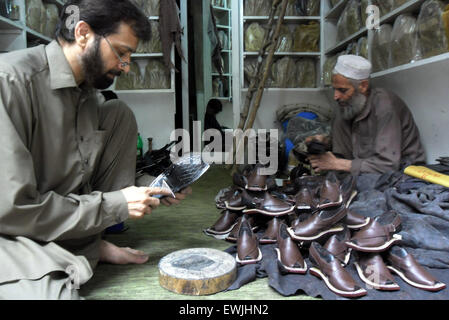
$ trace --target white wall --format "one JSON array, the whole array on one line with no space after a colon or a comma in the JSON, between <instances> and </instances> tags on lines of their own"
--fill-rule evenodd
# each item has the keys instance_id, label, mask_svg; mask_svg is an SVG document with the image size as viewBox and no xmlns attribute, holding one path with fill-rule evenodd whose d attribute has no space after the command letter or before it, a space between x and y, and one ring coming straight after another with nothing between
<instances>
[{"instance_id":1,"label":"white wall","mask_svg":"<svg viewBox=\"0 0 449 320\"><path fill-rule=\"evenodd\" d=\"M271 91L266 91L263 96L260 107L257 113L256 119L254 123L254 129L274 129L278 128L276 116L276 110L281 106L289 104L302 103L307 103L319 106L328 109L329 107L329 102L323 92L316 90L298 92L282 90L275 90ZM245 100L246 92L243 92L241 100L242 104L241 108L243 109L243 105Z\"/></svg>"},{"instance_id":2,"label":"white wall","mask_svg":"<svg viewBox=\"0 0 449 320\"><path fill-rule=\"evenodd\" d=\"M170 136L175 127L175 121L174 119L176 110L174 98L174 93L165 92L145 93L121 93L120 91L116 91L117 95L132 109L136 117L138 128L144 144L144 152L148 151L147 142L147 137L153 137L153 149L158 149L162 147L170 141Z\"/></svg>"},{"instance_id":3,"label":"white wall","mask_svg":"<svg viewBox=\"0 0 449 320\"><path fill-rule=\"evenodd\" d=\"M449 156L449 59L444 59L430 64L396 72L392 74L387 74L373 79L373 85L383 87L393 91L397 94L406 102L412 113L419 129L426 153L428 163L432 165L439 156Z\"/></svg>"}]
</instances>

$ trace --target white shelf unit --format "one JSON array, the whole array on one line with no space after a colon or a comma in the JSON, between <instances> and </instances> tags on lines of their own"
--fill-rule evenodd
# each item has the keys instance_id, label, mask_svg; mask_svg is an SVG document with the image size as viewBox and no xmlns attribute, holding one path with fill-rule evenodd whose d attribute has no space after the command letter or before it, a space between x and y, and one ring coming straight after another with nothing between
<instances>
[{"instance_id":1,"label":"white shelf unit","mask_svg":"<svg viewBox=\"0 0 449 320\"><path fill-rule=\"evenodd\" d=\"M298 24L314 21L318 22L320 26L320 32L319 51L315 52L274 52L274 59L283 58L281 57L302 58L316 58L316 73L317 77L316 82L316 88L268 88L264 90L269 91L289 91L293 92L308 91L311 89L315 92L321 88L320 73L321 75L322 59L323 55L322 48L322 37L323 33L322 22L322 5L320 11L320 16L285 16L284 19L283 24L288 26L291 25L300 25ZM269 16L244 16L244 1L239 1L239 29L240 49L239 53L240 59L239 65L240 75L240 92L247 92L247 86L245 83L244 68L246 58L254 58L258 57L259 53L255 52L244 51L245 47L244 43L245 35L245 25L255 22L263 24L269 22ZM275 16L275 24L279 16Z\"/></svg>"},{"instance_id":2,"label":"white shelf unit","mask_svg":"<svg viewBox=\"0 0 449 320\"><path fill-rule=\"evenodd\" d=\"M38 44L48 44L53 39L37 31L33 30L26 25L26 7L25 0L13 0L10 5L17 5L19 8L19 20L13 20L8 17L0 16L0 52L7 52L27 48L33 43L33 45ZM60 11L64 3L60 0L43 0L43 4L56 4Z\"/></svg>"},{"instance_id":3,"label":"white shelf unit","mask_svg":"<svg viewBox=\"0 0 449 320\"><path fill-rule=\"evenodd\" d=\"M365 27L343 40L339 42L336 41L337 36L336 27L338 19L345 8L349 0L341 0L334 8L330 8L329 0L323 1L325 9L324 19L325 37L325 54L326 58L345 50L349 44L365 36L368 36L369 50L369 60L372 56L371 43L374 30L369 30ZM426 0L410 0L392 11L380 17L380 25L389 23L389 24L393 25L396 18L403 14L411 13L417 16L420 10L422 5ZM443 53L443 54L403 65L391 68L378 72L372 74L372 78L376 78L417 67L419 67L439 61L449 60L449 53Z\"/></svg>"}]
</instances>

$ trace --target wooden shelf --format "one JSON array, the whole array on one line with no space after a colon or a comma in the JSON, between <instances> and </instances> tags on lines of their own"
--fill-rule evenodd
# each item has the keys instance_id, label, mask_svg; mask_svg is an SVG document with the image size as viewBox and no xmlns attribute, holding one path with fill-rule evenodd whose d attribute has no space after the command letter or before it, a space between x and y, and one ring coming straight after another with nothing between
<instances>
[{"instance_id":1,"label":"wooden shelf","mask_svg":"<svg viewBox=\"0 0 449 320\"><path fill-rule=\"evenodd\" d=\"M447 61L449 64L449 53L446 53L431 57L424 59L415 61L415 62L402 65L374 73L371 76L373 79L396 73L403 71L412 69L420 67L426 65L442 61Z\"/></svg>"},{"instance_id":2,"label":"wooden shelf","mask_svg":"<svg viewBox=\"0 0 449 320\"><path fill-rule=\"evenodd\" d=\"M319 88L265 88L264 91L273 92L280 92L284 91L289 92L319 92L323 91L323 88L317 87ZM243 92L247 92L248 90L248 88L242 88L241 91Z\"/></svg>"},{"instance_id":3,"label":"wooden shelf","mask_svg":"<svg viewBox=\"0 0 449 320\"><path fill-rule=\"evenodd\" d=\"M163 53L135 53L131 55L131 58L150 58L163 57Z\"/></svg>"},{"instance_id":4,"label":"wooden shelf","mask_svg":"<svg viewBox=\"0 0 449 320\"><path fill-rule=\"evenodd\" d=\"M32 38L42 40L48 42L48 43L52 41L53 39L46 36L38 32L33 30L28 27L25 27L25 31L27 32L27 36Z\"/></svg>"},{"instance_id":5,"label":"wooden shelf","mask_svg":"<svg viewBox=\"0 0 449 320\"><path fill-rule=\"evenodd\" d=\"M0 17L0 30L21 30L23 29L23 25L18 21L15 21L5 17L1 16Z\"/></svg>"},{"instance_id":6,"label":"wooden shelf","mask_svg":"<svg viewBox=\"0 0 449 320\"><path fill-rule=\"evenodd\" d=\"M318 52L276 52L275 51L274 56L278 57L281 56L287 56L306 57L320 57L322 53ZM257 52L243 52L244 56L253 57L255 57L259 55L259 53ZM265 53L265 55L268 55L268 53Z\"/></svg>"},{"instance_id":7,"label":"wooden shelf","mask_svg":"<svg viewBox=\"0 0 449 320\"><path fill-rule=\"evenodd\" d=\"M368 34L368 30L365 26L364 28L360 30L356 33L352 35L340 42L336 45L326 51L326 55L329 55L334 54L344 49L352 42Z\"/></svg>"},{"instance_id":8,"label":"wooden shelf","mask_svg":"<svg viewBox=\"0 0 449 320\"><path fill-rule=\"evenodd\" d=\"M420 7L421 7L425 0L411 0L402 5L391 12L381 17L380 22L381 25L385 23L392 23L399 15L407 13L411 13L419 11Z\"/></svg>"},{"instance_id":9,"label":"wooden shelf","mask_svg":"<svg viewBox=\"0 0 449 320\"><path fill-rule=\"evenodd\" d=\"M320 21L320 16L285 16L284 19L284 23L291 23L305 21ZM268 22L269 18L269 16L244 16L243 19L244 22ZM279 19L275 16L275 20Z\"/></svg>"},{"instance_id":10,"label":"wooden shelf","mask_svg":"<svg viewBox=\"0 0 449 320\"><path fill-rule=\"evenodd\" d=\"M331 20L338 19L343 11L346 5L348 0L342 0L336 4L335 7L332 8L325 17L326 20Z\"/></svg>"}]
</instances>

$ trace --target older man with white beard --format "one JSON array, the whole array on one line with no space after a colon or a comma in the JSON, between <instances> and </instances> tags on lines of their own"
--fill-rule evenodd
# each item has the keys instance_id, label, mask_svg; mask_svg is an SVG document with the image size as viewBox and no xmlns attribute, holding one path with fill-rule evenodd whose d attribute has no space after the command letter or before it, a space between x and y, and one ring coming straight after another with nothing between
<instances>
[{"instance_id":1,"label":"older man with white beard","mask_svg":"<svg viewBox=\"0 0 449 320\"><path fill-rule=\"evenodd\" d=\"M352 55L341 55L338 60L333 72L332 84L334 91L334 99L339 107L333 120L331 137L315 136L307 138L306 142L314 140L326 143L333 151L320 155L310 155L309 160L315 172L331 170L349 172L354 175L362 173L382 173L400 169L402 164L425 164L425 156L423 147L420 140L419 132L412 115L405 103L397 95L382 88L371 88L369 80L372 68L371 63L363 57Z\"/></svg>"}]
</instances>

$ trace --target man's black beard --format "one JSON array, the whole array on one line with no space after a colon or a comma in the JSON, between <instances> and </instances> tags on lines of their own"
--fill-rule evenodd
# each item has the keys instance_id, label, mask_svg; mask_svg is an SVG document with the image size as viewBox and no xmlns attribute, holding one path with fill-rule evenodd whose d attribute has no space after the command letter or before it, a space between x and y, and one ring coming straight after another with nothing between
<instances>
[{"instance_id":1,"label":"man's black beard","mask_svg":"<svg viewBox=\"0 0 449 320\"><path fill-rule=\"evenodd\" d=\"M85 52L85 54L81 56L81 62L83 70L85 81L88 86L91 87L102 90L107 88L111 86L114 81L114 77L107 77L110 75L120 76L121 72L119 71L111 70L107 72L104 72L104 65L101 57L100 48L100 37L96 37L93 46Z\"/></svg>"},{"instance_id":2,"label":"man's black beard","mask_svg":"<svg viewBox=\"0 0 449 320\"><path fill-rule=\"evenodd\" d=\"M346 103L344 105L340 105L341 115L342 113L342 118L348 121L351 121L355 119L364 109L367 101L367 97L359 92L356 92L352 98Z\"/></svg>"}]
</instances>

